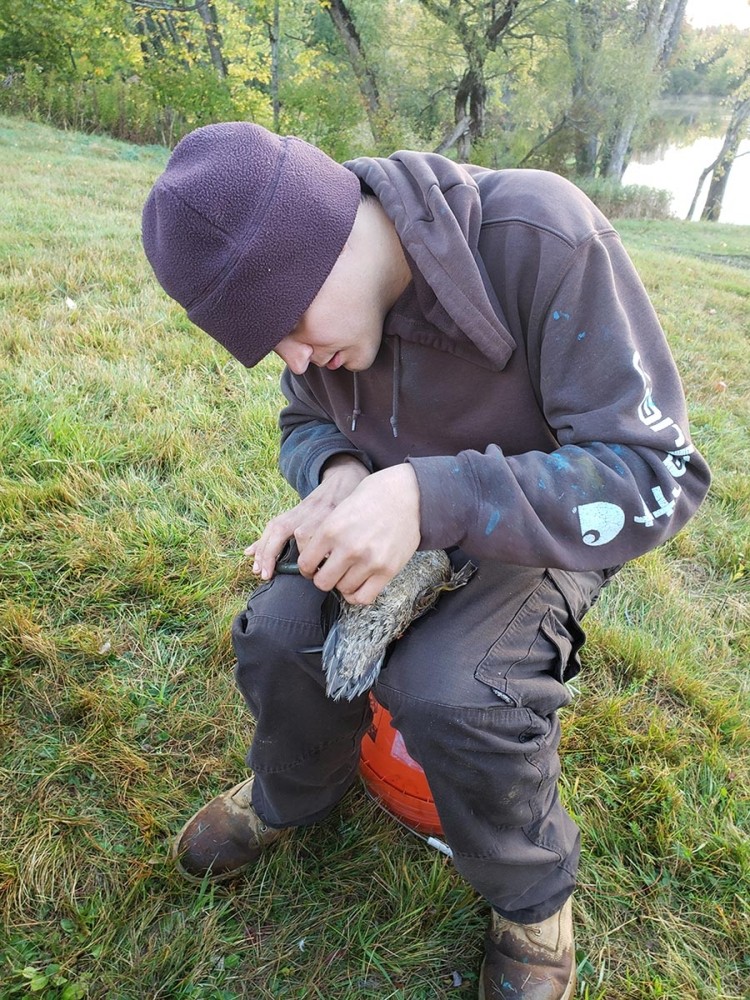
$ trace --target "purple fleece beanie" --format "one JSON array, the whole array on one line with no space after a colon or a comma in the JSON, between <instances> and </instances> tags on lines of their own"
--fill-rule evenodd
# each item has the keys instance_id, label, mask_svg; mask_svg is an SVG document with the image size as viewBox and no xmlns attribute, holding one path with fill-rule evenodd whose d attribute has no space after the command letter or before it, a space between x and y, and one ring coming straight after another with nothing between
<instances>
[{"instance_id":1,"label":"purple fleece beanie","mask_svg":"<svg viewBox=\"0 0 750 1000\"><path fill-rule=\"evenodd\" d=\"M210 125L191 132L176 146L162 175L157 179L143 209L142 244L157 277L167 293L184 307L190 320L212 336L248 368L256 364L293 330L327 278L351 231L360 200L360 185L356 176L315 147L297 138L278 136L248 121Z\"/></svg>"}]
</instances>

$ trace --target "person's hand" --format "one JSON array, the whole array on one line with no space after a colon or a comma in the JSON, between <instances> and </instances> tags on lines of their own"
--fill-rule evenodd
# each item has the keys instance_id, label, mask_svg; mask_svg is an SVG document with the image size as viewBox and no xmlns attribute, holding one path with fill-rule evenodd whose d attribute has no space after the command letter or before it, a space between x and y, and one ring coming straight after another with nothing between
<instances>
[{"instance_id":1,"label":"person's hand","mask_svg":"<svg viewBox=\"0 0 750 1000\"><path fill-rule=\"evenodd\" d=\"M253 572L259 574L264 581L273 576L277 558L290 538L309 539L330 514L369 474L367 468L352 455L338 455L329 460L324 467L320 485L296 506L269 521L259 539L245 549L245 555L253 558Z\"/></svg>"},{"instance_id":2,"label":"person's hand","mask_svg":"<svg viewBox=\"0 0 750 1000\"><path fill-rule=\"evenodd\" d=\"M382 470L366 477L347 498L343 500L306 536L304 525L294 533L300 550L298 561L301 574L312 580L319 589L326 591L337 588L346 600L355 604L370 604L408 561L420 543L419 508L419 491L416 476L410 464L403 464Z\"/></svg>"}]
</instances>

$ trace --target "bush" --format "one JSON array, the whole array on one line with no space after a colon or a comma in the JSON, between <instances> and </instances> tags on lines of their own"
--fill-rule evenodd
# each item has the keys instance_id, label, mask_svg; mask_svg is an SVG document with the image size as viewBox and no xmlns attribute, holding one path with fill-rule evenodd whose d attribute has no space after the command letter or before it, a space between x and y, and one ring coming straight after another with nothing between
<instances>
[{"instance_id":1,"label":"bush","mask_svg":"<svg viewBox=\"0 0 750 1000\"><path fill-rule=\"evenodd\" d=\"M625 185L610 179L576 178L575 182L607 217L624 219L633 218L667 219L672 217L670 193L666 190L637 185Z\"/></svg>"},{"instance_id":2,"label":"bush","mask_svg":"<svg viewBox=\"0 0 750 1000\"><path fill-rule=\"evenodd\" d=\"M59 128L107 134L120 139L141 143L168 143L174 131L175 115L171 110L160 107L151 90L135 76L127 80L120 77L71 80L68 76L54 70L46 71L33 64L26 64L23 72L15 72L7 76L0 87L0 111L51 124Z\"/></svg>"},{"instance_id":3,"label":"bush","mask_svg":"<svg viewBox=\"0 0 750 1000\"><path fill-rule=\"evenodd\" d=\"M201 67L193 68L189 74L172 72L167 68L142 77L134 74L127 78L117 75L107 78L96 76L75 79L57 70L45 70L33 63L27 63L22 72L11 72L0 83L0 112L18 115L62 128L91 133L103 133L119 139L141 144L161 144L172 146L184 135L196 127L214 121L254 117L258 96L248 92L241 103L234 98L227 83Z\"/></svg>"}]
</instances>

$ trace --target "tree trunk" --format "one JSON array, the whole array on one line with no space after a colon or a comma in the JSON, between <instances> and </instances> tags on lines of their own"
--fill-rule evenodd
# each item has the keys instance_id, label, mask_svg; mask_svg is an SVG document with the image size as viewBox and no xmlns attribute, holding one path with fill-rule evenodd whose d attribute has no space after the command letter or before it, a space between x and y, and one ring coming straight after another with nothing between
<instances>
[{"instance_id":1,"label":"tree trunk","mask_svg":"<svg viewBox=\"0 0 750 1000\"><path fill-rule=\"evenodd\" d=\"M665 69L673 54L679 39L687 5L687 0L666 0L661 10L657 38L657 44L658 64L660 69Z\"/></svg>"},{"instance_id":2,"label":"tree trunk","mask_svg":"<svg viewBox=\"0 0 750 1000\"><path fill-rule=\"evenodd\" d=\"M228 75L228 70L222 49L222 41L219 29L217 15L213 0L196 0L196 8L203 23L207 46L212 64L218 75L223 79Z\"/></svg>"},{"instance_id":3,"label":"tree trunk","mask_svg":"<svg viewBox=\"0 0 750 1000\"><path fill-rule=\"evenodd\" d=\"M172 8L152 8L161 15L157 18L150 12L145 12L136 22L136 31L141 37L140 46L146 63L153 58L160 60L167 57L167 48L172 44L177 52L185 43L190 51L190 45L182 40L171 12ZM179 62L187 72L190 68L190 63L182 57Z\"/></svg>"},{"instance_id":4,"label":"tree trunk","mask_svg":"<svg viewBox=\"0 0 750 1000\"><path fill-rule=\"evenodd\" d=\"M462 118L448 136L446 136L434 150L435 153L444 154L459 141L464 132L468 131L470 124L468 116L464 118Z\"/></svg>"},{"instance_id":5,"label":"tree trunk","mask_svg":"<svg viewBox=\"0 0 750 1000\"><path fill-rule=\"evenodd\" d=\"M488 90L483 70L488 52L494 51L512 25L513 19L521 0L502 0L499 4L494 0L489 3L465 2L463 8L460 0L450 0L446 3L441 3L436 0L420 0L423 7L455 33L466 54L467 66L458 84L454 104L455 134L458 157L461 162L468 162L473 143L484 136ZM477 10L481 12L479 24L469 22L469 15L477 15ZM439 148L448 150L444 139ZM464 128L464 121L468 117L469 129Z\"/></svg>"},{"instance_id":6,"label":"tree trunk","mask_svg":"<svg viewBox=\"0 0 750 1000\"><path fill-rule=\"evenodd\" d=\"M599 129L592 99L594 91L591 81L591 61L601 47L603 33L600 13L594 4L568 0L569 6L566 23L566 40L568 53L573 71L571 112L564 114L565 126L572 128L576 171L576 177L594 177L599 147Z\"/></svg>"},{"instance_id":7,"label":"tree trunk","mask_svg":"<svg viewBox=\"0 0 750 1000\"><path fill-rule=\"evenodd\" d=\"M383 137L379 91L376 78L368 62L362 42L349 10L343 0L320 0L322 6L328 13L344 45L362 96L371 130L376 143L380 143Z\"/></svg>"},{"instance_id":8,"label":"tree trunk","mask_svg":"<svg viewBox=\"0 0 750 1000\"><path fill-rule=\"evenodd\" d=\"M630 146L630 142L639 117L635 111L632 112L620 122L609 148L606 164L603 168L603 175L608 178L621 181L626 165L626 159Z\"/></svg>"},{"instance_id":9,"label":"tree trunk","mask_svg":"<svg viewBox=\"0 0 750 1000\"><path fill-rule=\"evenodd\" d=\"M161 34L150 13L145 13L136 20L136 31L140 38L140 47L146 64L153 58L160 59L164 57L164 45L160 36Z\"/></svg>"},{"instance_id":10,"label":"tree trunk","mask_svg":"<svg viewBox=\"0 0 750 1000\"><path fill-rule=\"evenodd\" d=\"M686 221L692 221L693 216L705 179L714 169L719 161L717 157L708 167L704 169L700 176L693 198L686 217Z\"/></svg>"},{"instance_id":11,"label":"tree trunk","mask_svg":"<svg viewBox=\"0 0 750 1000\"><path fill-rule=\"evenodd\" d=\"M705 204L701 216L701 221L718 222L720 216L725 190L743 133L743 126L750 116L750 98L746 98L735 105L725 137L719 155L715 164Z\"/></svg>"},{"instance_id":12,"label":"tree trunk","mask_svg":"<svg viewBox=\"0 0 750 1000\"><path fill-rule=\"evenodd\" d=\"M271 79L270 84L273 120L273 128L275 132L279 133L280 120L279 80L280 76L280 25L279 0L274 0L272 15L272 19L268 26L271 55Z\"/></svg>"},{"instance_id":13,"label":"tree trunk","mask_svg":"<svg viewBox=\"0 0 750 1000\"><path fill-rule=\"evenodd\" d=\"M472 144L484 135L486 115L487 89L484 79L483 64L475 68L469 68L464 74L458 86L454 103L454 115L457 126L468 120L468 128L462 128L457 134L456 145L459 162L468 162L471 154Z\"/></svg>"},{"instance_id":14,"label":"tree trunk","mask_svg":"<svg viewBox=\"0 0 750 1000\"><path fill-rule=\"evenodd\" d=\"M673 54L684 18L687 0L641 0L638 6L640 25L633 45L647 45L649 54L649 70L663 72ZM621 182L626 165L626 160L632 137L640 116L648 110L648 106L638 109L633 107L624 109L608 144L608 152L601 170L602 175Z\"/></svg>"}]
</instances>

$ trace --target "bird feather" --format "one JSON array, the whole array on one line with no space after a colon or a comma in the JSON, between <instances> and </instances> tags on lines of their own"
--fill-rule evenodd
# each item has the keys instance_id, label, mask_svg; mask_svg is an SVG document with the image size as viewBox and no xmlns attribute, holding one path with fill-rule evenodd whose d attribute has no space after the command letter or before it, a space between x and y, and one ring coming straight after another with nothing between
<instances>
[{"instance_id":1,"label":"bird feather","mask_svg":"<svg viewBox=\"0 0 750 1000\"><path fill-rule=\"evenodd\" d=\"M350 700L368 691L376 681L384 662L388 646L402 635L411 623L435 605L442 592L456 589L466 584L477 568L469 562L455 572L445 550L417 551L371 605L353 605L339 597L339 613L329 630L323 645L322 658L328 696L336 700L343 698Z\"/></svg>"}]
</instances>

